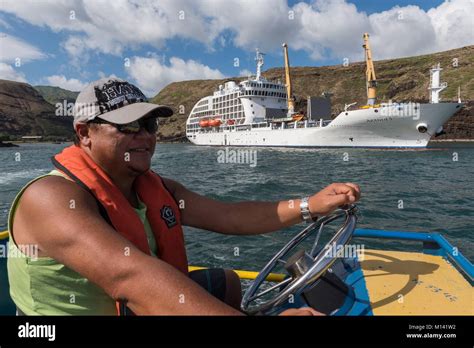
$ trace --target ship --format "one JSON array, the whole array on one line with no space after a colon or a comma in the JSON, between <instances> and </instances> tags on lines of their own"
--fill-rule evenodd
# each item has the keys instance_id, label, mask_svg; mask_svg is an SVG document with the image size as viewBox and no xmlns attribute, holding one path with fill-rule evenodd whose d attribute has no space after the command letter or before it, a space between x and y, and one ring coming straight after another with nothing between
<instances>
[{"instance_id":1,"label":"ship","mask_svg":"<svg viewBox=\"0 0 474 348\"><path fill-rule=\"evenodd\" d=\"M446 82L441 83L441 67L439 63L430 69L430 103L407 102L401 103L391 102L377 103L376 96L377 83L368 33L365 33L363 47L365 52L367 104L354 109L355 103L346 104L343 111L333 119L330 118L330 96L316 97L308 97L308 109L306 114L295 112L295 99L292 88L287 44L283 44L285 64L285 82L268 80L262 76L261 71L264 61L264 54L256 50L256 74L241 82L229 81L219 87L212 95L202 98L195 104L188 117L186 124L186 138L195 145L222 146L306 147L350 147L373 148L426 148L431 138L444 133L442 125L463 106L459 97L457 102L440 102L440 94L447 86Z\"/></svg>"}]
</instances>

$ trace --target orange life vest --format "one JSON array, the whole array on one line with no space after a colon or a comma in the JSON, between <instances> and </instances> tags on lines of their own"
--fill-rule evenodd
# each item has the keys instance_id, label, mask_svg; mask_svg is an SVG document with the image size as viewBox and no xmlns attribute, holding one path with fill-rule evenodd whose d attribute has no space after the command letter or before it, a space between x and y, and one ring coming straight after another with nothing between
<instances>
[{"instance_id":1,"label":"orange life vest","mask_svg":"<svg viewBox=\"0 0 474 348\"><path fill-rule=\"evenodd\" d=\"M60 153L52 157L52 161L55 167L92 194L96 198L102 215L114 229L144 253L150 254L150 250L143 224L129 202L109 177L80 147L73 145L66 148ZM134 188L140 199L147 207L147 217L155 237L158 253L158 257L187 275L188 271L188 265L184 242L184 238L181 224L179 207L174 197L167 189L160 176L149 169L148 171L137 177L134 183Z\"/></svg>"}]
</instances>

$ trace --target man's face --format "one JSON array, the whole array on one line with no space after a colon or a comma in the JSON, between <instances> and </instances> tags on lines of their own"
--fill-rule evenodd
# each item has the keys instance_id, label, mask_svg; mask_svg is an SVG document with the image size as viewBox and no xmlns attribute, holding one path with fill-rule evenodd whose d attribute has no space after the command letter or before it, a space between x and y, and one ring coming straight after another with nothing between
<instances>
[{"instance_id":1,"label":"man's face","mask_svg":"<svg viewBox=\"0 0 474 348\"><path fill-rule=\"evenodd\" d=\"M90 124L89 129L90 147L91 155L95 162L103 168L110 174L119 174L133 176L139 175L147 171L151 165L151 159L154 153L156 142L156 135L152 134L141 128L139 132L135 134L130 134L122 133L112 125L108 124Z\"/></svg>"}]
</instances>

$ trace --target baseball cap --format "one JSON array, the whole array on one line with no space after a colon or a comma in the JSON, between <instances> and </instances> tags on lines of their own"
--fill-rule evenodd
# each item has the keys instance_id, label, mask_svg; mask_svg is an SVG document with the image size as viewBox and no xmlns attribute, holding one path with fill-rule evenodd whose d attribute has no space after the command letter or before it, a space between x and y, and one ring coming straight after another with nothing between
<instances>
[{"instance_id":1,"label":"baseball cap","mask_svg":"<svg viewBox=\"0 0 474 348\"><path fill-rule=\"evenodd\" d=\"M173 115L173 110L167 106L154 104L148 102L146 97L138 87L122 79L109 77L100 79L89 84L81 91L76 100L74 107L74 126L78 123L85 123L98 117L109 122L120 124L125 124L135 121L148 114L152 113L159 117L168 117Z\"/></svg>"}]
</instances>

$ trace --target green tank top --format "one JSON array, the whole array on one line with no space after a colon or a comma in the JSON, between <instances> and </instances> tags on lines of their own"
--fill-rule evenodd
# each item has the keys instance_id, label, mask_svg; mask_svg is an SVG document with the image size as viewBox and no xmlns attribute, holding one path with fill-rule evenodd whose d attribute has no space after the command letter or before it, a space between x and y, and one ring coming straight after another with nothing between
<instances>
[{"instance_id":1,"label":"green tank top","mask_svg":"<svg viewBox=\"0 0 474 348\"><path fill-rule=\"evenodd\" d=\"M13 218L21 197L26 188L34 182L48 175L55 175L64 176L61 172L54 170L33 180L23 187L14 200L9 214L8 227L10 234L8 259L7 264L10 287L10 295L17 307L27 315L117 315L115 301L110 297L99 287L71 269L51 258L47 257L31 258L22 253L15 243L13 235ZM157 252L155 240L151 227L146 216L146 207L139 199L139 207L135 210L143 223L152 255L156 256Z\"/></svg>"}]
</instances>

